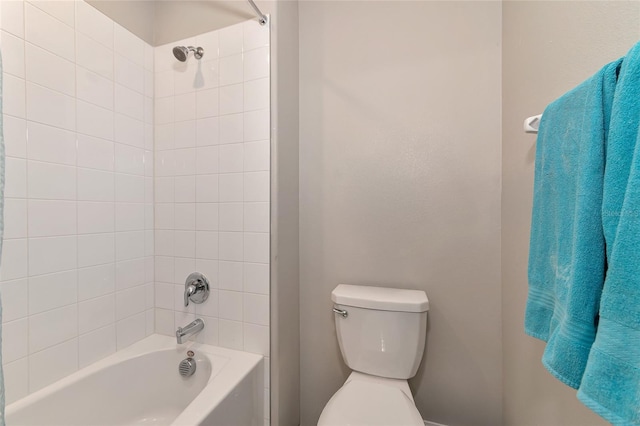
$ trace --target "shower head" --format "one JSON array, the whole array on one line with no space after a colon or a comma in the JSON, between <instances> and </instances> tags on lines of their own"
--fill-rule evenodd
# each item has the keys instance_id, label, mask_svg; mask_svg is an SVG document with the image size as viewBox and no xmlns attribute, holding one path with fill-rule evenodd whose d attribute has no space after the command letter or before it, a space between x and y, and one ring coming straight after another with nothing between
<instances>
[{"instance_id":1,"label":"shower head","mask_svg":"<svg viewBox=\"0 0 640 426\"><path fill-rule=\"evenodd\" d=\"M194 52L194 56L196 59L200 59L204 56L204 51L202 47L198 47L188 46L189 47L181 46L177 46L173 48L173 53L176 58L177 59L182 62L186 62L189 52L192 51Z\"/></svg>"}]
</instances>

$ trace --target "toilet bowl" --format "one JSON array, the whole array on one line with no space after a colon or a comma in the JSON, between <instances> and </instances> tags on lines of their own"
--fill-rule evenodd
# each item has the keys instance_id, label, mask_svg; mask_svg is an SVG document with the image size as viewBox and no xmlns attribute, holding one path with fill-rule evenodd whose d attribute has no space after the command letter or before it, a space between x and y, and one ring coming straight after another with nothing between
<instances>
[{"instance_id":1,"label":"toilet bowl","mask_svg":"<svg viewBox=\"0 0 640 426\"><path fill-rule=\"evenodd\" d=\"M325 406L318 422L318 426L424 426L423 420L414 402L407 380L415 375L422 359L425 345L428 302L426 294L422 291L340 284L332 291L333 308L339 345L344 361L353 371L340 389L336 392Z\"/></svg>"}]
</instances>

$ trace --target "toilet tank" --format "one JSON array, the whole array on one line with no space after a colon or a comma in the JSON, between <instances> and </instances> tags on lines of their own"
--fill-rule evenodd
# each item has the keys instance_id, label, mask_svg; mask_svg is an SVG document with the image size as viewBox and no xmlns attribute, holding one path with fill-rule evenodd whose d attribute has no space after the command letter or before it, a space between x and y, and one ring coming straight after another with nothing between
<instances>
[{"instance_id":1,"label":"toilet tank","mask_svg":"<svg viewBox=\"0 0 640 426\"><path fill-rule=\"evenodd\" d=\"M352 370L381 377L399 379L408 379L415 376L424 352L429 301L424 291L340 284L332 291L332 297L338 342L345 362Z\"/></svg>"}]
</instances>

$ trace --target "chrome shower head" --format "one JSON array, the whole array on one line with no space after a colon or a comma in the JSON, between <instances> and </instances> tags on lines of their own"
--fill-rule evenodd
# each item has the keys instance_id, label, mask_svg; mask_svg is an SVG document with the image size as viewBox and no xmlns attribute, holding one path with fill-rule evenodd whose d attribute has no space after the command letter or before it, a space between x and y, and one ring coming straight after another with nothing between
<instances>
[{"instance_id":1,"label":"chrome shower head","mask_svg":"<svg viewBox=\"0 0 640 426\"><path fill-rule=\"evenodd\" d=\"M196 59L200 59L204 56L204 51L202 47L198 47L188 46L189 47L181 46L177 46L173 48L173 53L176 58L177 59L182 62L186 62L189 52L192 51L194 52L194 56Z\"/></svg>"}]
</instances>

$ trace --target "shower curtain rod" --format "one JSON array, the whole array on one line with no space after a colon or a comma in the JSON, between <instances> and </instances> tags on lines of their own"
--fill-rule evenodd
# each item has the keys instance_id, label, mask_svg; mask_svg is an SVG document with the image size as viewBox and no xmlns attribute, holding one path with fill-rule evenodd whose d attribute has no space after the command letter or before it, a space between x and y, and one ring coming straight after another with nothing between
<instances>
[{"instance_id":1,"label":"shower curtain rod","mask_svg":"<svg viewBox=\"0 0 640 426\"><path fill-rule=\"evenodd\" d=\"M249 3L254 10L255 12L258 16L258 21L261 25L265 25L267 22L267 16L263 14L254 2L253 0L248 0Z\"/></svg>"}]
</instances>

